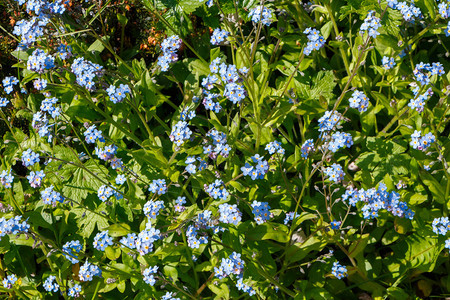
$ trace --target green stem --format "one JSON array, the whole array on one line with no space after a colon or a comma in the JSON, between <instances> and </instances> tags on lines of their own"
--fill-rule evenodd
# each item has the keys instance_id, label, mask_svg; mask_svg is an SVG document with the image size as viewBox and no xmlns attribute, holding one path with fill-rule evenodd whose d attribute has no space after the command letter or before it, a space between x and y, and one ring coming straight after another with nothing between
<instances>
[{"instance_id":1,"label":"green stem","mask_svg":"<svg viewBox=\"0 0 450 300\"><path fill-rule=\"evenodd\" d=\"M327 4L326 7L327 10L333 25L335 36L336 37L340 36L340 33L332 11L331 6L330 4ZM343 47L339 47L339 50L344 63L347 74L350 74L350 69L348 59ZM350 27L351 29L351 24Z\"/></svg>"}]
</instances>

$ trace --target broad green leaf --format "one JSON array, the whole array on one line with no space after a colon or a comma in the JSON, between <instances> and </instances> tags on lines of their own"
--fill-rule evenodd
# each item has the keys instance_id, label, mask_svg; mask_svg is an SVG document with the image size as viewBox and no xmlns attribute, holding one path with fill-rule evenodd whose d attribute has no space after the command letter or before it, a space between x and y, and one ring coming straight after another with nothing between
<instances>
[{"instance_id":1,"label":"broad green leaf","mask_svg":"<svg viewBox=\"0 0 450 300\"><path fill-rule=\"evenodd\" d=\"M288 234L288 230L285 225L266 222L253 228L248 231L246 235L247 239L256 240L265 240L269 239L284 243L288 242L289 238Z\"/></svg>"},{"instance_id":2,"label":"broad green leaf","mask_svg":"<svg viewBox=\"0 0 450 300\"><path fill-rule=\"evenodd\" d=\"M429 173L424 171L420 171L420 177L425 185L427 186L433 196L433 200L435 200L440 203L443 204L445 203L444 192L446 189L446 187L441 186L439 182L430 174Z\"/></svg>"},{"instance_id":3,"label":"broad green leaf","mask_svg":"<svg viewBox=\"0 0 450 300\"><path fill-rule=\"evenodd\" d=\"M105 229L109 231L109 235L113 237L118 237L128 235L126 234L130 233L130 227L128 224L124 223L119 223L121 224L113 224Z\"/></svg>"},{"instance_id":4,"label":"broad green leaf","mask_svg":"<svg viewBox=\"0 0 450 300\"><path fill-rule=\"evenodd\" d=\"M438 238L434 235L429 235L423 232L421 233L417 232L410 235L404 240L396 244L392 245L394 256L400 263L403 266L407 268L415 268L425 272L429 272L433 270L437 259L444 246L443 243L439 243Z\"/></svg>"}]
</instances>

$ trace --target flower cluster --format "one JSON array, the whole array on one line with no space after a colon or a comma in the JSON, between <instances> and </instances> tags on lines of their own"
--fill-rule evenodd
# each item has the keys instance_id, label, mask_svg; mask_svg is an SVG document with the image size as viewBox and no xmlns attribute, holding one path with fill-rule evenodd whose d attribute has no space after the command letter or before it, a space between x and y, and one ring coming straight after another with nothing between
<instances>
[{"instance_id":1,"label":"flower cluster","mask_svg":"<svg viewBox=\"0 0 450 300\"><path fill-rule=\"evenodd\" d=\"M115 155L117 151L117 146L113 145L108 145L103 148L103 149L99 147L95 147L95 153L99 158L100 159L105 161L109 161L112 169L119 169L123 170L124 168L123 163L121 158L117 158ZM118 179L116 179L116 184L121 184L127 179L122 175L118 175ZM116 197L119 197L119 193L115 193ZM122 183L118 183L122 181L124 181Z\"/></svg>"},{"instance_id":2,"label":"flower cluster","mask_svg":"<svg viewBox=\"0 0 450 300\"><path fill-rule=\"evenodd\" d=\"M256 293L256 292L252 287L248 285L243 282L243 278L242 277L238 279L236 285L237 289L249 294L251 296L255 295Z\"/></svg>"},{"instance_id":3,"label":"flower cluster","mask_svg":"<svg viewBox=\"0 0 450 300\"><path fill-rule=\"evenodd\" d=\"M249 293L250 296L254 295L256 292L249 286L243 282L243 275L245 263L241 258L241 254L234 252L227 258L222 258L221 263L219 267L215 267L214 270L215 276L221 279L225 278L234 274L238 278L236 286L239 290Z\"/></svg>"},{"instance_id":4,"label":"flower cluster","mask_svg":"<svg viewBox=\"0 0 450 300\"><path fill-rule=\"evenodd\" d=\"M381 27L381 22L380 18L379 18L374 15L375 11L372 10L368 12L368 14L360 28L360 34L362 35L367 31L369 36L375 38L380 34L377 30Z\"/></svg>"},{"instance_id":5,"label":"flower cluster","mask_svg":"<svg viewBox=\"0 0 450 300\"><path fill-rule=\"evenodd\" d=\"M117 193L110 187L106 185L103 185L98 189L97 194L98 198L103 202L107 201L112 195L116 195L117 198Z\"/></svg>"},{"instance_id":6,"label":"flower cluster","mask_svg":"<svg viewBox=\"0 0 450 300\"><path fill-rule=\"evenodd\" d=\"M210 41L212 45L218 45L222 42L228 37L229 33L228 31L220 29L221 28L219 28L214 29L214 30Z\"/></svg>"},{"instance_id":7,"label":"flower cluster","mask_svg":"<svg viewBox=\"0 0 450 300\"><path fill-rule=\"evenodd\" d=\"M23 166L28 167L34 165L34 164L39 163L40 159L39 160L39 155L31 150L32 149L27 149L22 153L22 157L21 158Z\"/></svg>"},{"instance_id":8,"label":"flower cluster","mask_svg":"<svg viewBox=\"0 0 450 300\"><path fill-rule=\"evenodd\" d=\"M91 125L91 126L87 128L87 130L83 133L85 137L86 142L91 144L96 142L97 140L101 142L105 142L105 141L102 135L102 131L97 129L96 130L96 125Z\"/></svg>"},{"instance_id":9,"label":"flower cluster","mask_svg":"<svg viewBox=\"0 0 450 300\"><path fill-rule=\"evenodd\" d=\"M225 97L234 104L238 103L246 97L246 92L242 83L243 79L240 77L240 73L244 75L248 72L245 68L238 70L235 65L229 65L222 63L220 58L215 58L210 65L210 71L214 74L209 75L202 81L203 93L205 96L203 103L207 110L213 110L217 113L222 109L218 102L213 101L221 95L209 92L214 88L214 84L219 84L218 80L220 79L224 87L223 96Z\"/></svg>"},{"instance_id":10,"label":"flower cluster","mask_svg":"<svg viewBox=\"0 0 450 300\"><path fill-rule=\"evenodd\" d=\"M177 146L181 146L185 141L190 139L192 132L189 128L187 122L183 121L178 121L174 126L169 137L171 141L175 143Z\"/></svg>"},{"instance_id":11,"label":"flower cluster","mask_svg":"<svg viewBox=\"0 0 450 300\"><path fill-rule=\"evenodd\" d=\"M245 263L241 258L241 254L234 252L229 256L231 257L227 258L222 258L220 267L215 267L214 270L215 276L219 278L220 279L222 279L233 274L234 274L241 278L243 274Z\"/></svg>"},{"instance_id":12,"label":"flower cluster","mask_svg":"<svg viewBox=\"0 0 450 300\"><path fill-rule=\"evenodd\" d=\"M414 5L414 2L409 5L405 2L399 2L396 0L388 0L388 6L401 12L405 21L409 22L413 22L414 21L414 17L417 18L421 18L422 14L419 8Z\"/></svg>"},{"instance_id":13,"label":"flower cluster","mask_svg":"<svg viewBox=\"0 0 450 300\"><path fill-rule=\"evenodd\" d=\"M325 41L324 37L320 35L318 30L310 28L308 28L302 33L307 34L307 36L308 40L307 45L304 49L304 51L303 51L305 55L309 55L313 50L318 50L324 46L326 41Z\"/></svg>"},{"instance_id":14,"label":"flower cluster","mask_svg":"<svg viewBox=\"0 0 450 300\"><path fill-rule=\"evenodd\" d=\"M162 296L161 300L180 300L180 298L176 298L174 297L174 293L172 292L166 292L166 294ZM207 3L210 2L212 2L212 0L208 0Z\"/></svg>"},{"instance_id":15,"label":"flower cluster","mask_svg":"<svg viewBox=\"0 0 450 300\"><path fill-rule=\"evenodd\" d=\"M209 228L209 224L211 221L211 211L207 210L203 211L205 212L199 213L198 218L199 219L201 218L202 222L200 223L198 222L194 225L189 225L189 226L186 232L187 242L188 242L188 246L193 249L197 249L202 244L207 244L208 240L207 236L202 236L199 238L197 237L198 235L197 229L201 226L208 228Z\"/></svg>"},{"instance_id":16,"label":"flower cluster","mask_svg":"<svg viewBox=\"0 0 450 300\"><path fill-rule=\"evenodd\" d=\"M341 166L338 164L334 163L331 167L327 167L324 171L324 173L329 177L327 178L335 183L337 183L343 180L345 175L343 170Z\"/></svg>"},{"instance_id":17,"label":"flower cluster","mask_svg":"<svg viewBox=\"0 0 450 300\"><path fill-rule=\"evenodd\" d=\"M287 225L289 222L294 220L298 215L294 212L288 212L288 214L287 212L284 220L284 224Z\"/></svg>"},{"instance_id":18,"label":"flower cluster","mask_svg":"<svg viewBox=\"0 0 450 300\"><path fill-rule=\"evenodd\" d=\"M242 100L246 97L246 92L242 84L239 83L240 79L235 66L230 64L226 69L223 64L221 64L219 72L221 79L224 83L226 82L223 94L226 98L234 104L236 104Z\"/></svg>"},{"instance_id":19,"label":"flower cluster","mask_svg":"<svg viewBox=\"0 0 450 300\"><path fill-rule=\"evenodd\" d=\"M98 157L100 159L105 161L112 160L114 157L117 151L117 146L113 145L108 145L103 148L97 147L95 149L95 153Z\"/></svg>"},{"instance_id":20,"label":"flower cluster","mask_svg":"<svg viewBox=\"0 0 450 300\"><path fill-rule=\"evenodd\" d=\"M254 200L251 205L252 209L252 213L254 214L254 219L258 225L262 224L269 220L270 219L272 215L269 210L270 208L269 204L266 202L261 202Z\"/></svg>"},{"instance_id":21,"label":"flower cluster","mask_svg":"<svg viewBox=\"0 0 450 300\"><path fill-rule=\"evenodd\" d=\"M163 201L159 201L149 200L144 206L143 211L145 215L149 218L154 219L159 215L160 210L164 208L164 203Z\"/></svg>"},{"instance_id":22,"label":"flower cluster","mask_svg":"<svg viewBox=\"0 0 450 300\"><path fill-rule=\"evenodd\" d=\"M199 161L198 171L199 170L200 171L204 170L207 166L207 165L206 161L199 157L196 158L195 156L191 156L186 158L185 162L187 165L185 169L188 173L193 174L195 174L197 171L197 166L193 164L197 161Z\"/></svg>"},{"instance_id":23,"label":"flower cluster","mask_svg":"<svg viewBox=\"0 0 450 300\"><path fill-rule=\"evenodd\" d=\"M52 275L50 275L45 281L43 285L45 290L49 292L57 292L59 289L59 285L55 282L54 282L56 279L56 277Z\"/></svg>"},{"instance_id":24,"label":"flower cluster","mask_svg":"<svg viewBox=\"0 0 450 300\"><path fill-rule=\"evenodd\" d=\"M174 211L177 212L182 212L187 208L183 206L186 202L186 197L182 196L178 196L176 200L175 201L175 206Z\"/></svg>"},{"instance_id":25,"label":"flower cluster","mask_svg":"<svg viewBox=\"0 0 450 300\"><path fill-rule=\"evenodd\" d=\"M102 66L96 64L84 59L83 57L79 57L72 62L71 68L72 72L76 75L76 80L79 85L86 88L90 91L93 91L95 86L94 80L96 76L101 76Z\"/></svg>"},{"instance_id":26,"label":"flower cluster","mask_svg":"<svg viewBox=\"0 0 450 300\"><path fill-rule=\"evenodd\" d=\"M313 139L308 139L302 144L301 151L301 157L306 159L308 156L310 152L315 152L314 143Z\"/></svg>"},{"instance_id":27,"label":"flower cluster","mask_svg":"<svg viewBox=\"0 0 450 300\"><path fill-rule=\"evenodd\" d=\"M106 231L102 231L96 234L96 235L94 238L93 247L98 250L100 251L104 251L106 248L106 247L111 246L113 245L112 236L111 238L108 234L109 232L107 229Z\"/></svg>"},{"instance_id":28,"label":"flower cluster","mask_svg":"<svg viewBox=\"0 0 450 300\"><path fill-rule=\"evenodd\" d=\"M445 74L445 72L442 64L438 62L439 63L431 63L433 64L425 63L422 62L418 64L417 63L414 70L412 70L416 80L422 85L426 85L430 83L430 76L435 75L441 76L441 75Z\"/></svg>"},{"instance_id":29,"label":"flower cluster","mask_svg":"<svg viewBox=\"0 0 450 300\"><path fill-rule=\"evenodd\" d=\"M131 249L135 249L136 247L135 240L136 242L137 235L134 233L130 233L125 237L124 237L119 241L122 245Z\"/></svg>"},{"instance_id":30,"label":"flower cluster","mask_svg":"<svg viewBox=\"0 0 450 300\"><path fill-rule=\"evenodd\" d=\"M411 101L407 104L411 109L415 109L419 113L423 112L426 101L433 95L433 92L431 88L428 88L424 93L419 95L420 88L416 87L413 91L415 97L412 99L409 100Z\"/></svg>"},{"instance_id":31,"label":"flower cluster","mask_svg":"<svg viewBox=\"0 0 450 300\"><path fill-rule=\"evenodd\" d=\"M46 176L45 175L44 171L31 171L27 178L31 186L31 187L36 188L41 186L42 179Z\"/></svg>"},{"instance_id":32,"label":"flower cluster","mask_svg":"<svg viewBox=\"0 0 450 300\"><path fill-rule=\"evenodd\" d=\"M3 282L3 287L7 289L11 289L16 282L17 280L17 278L15 274L10 274L12 275L9 275L5 278L3 279L2 284Z\"/></svg>"},{"instance_id":33,"label":"flower cluster","mask_svg":"<svg viewBox=\"0 0 450 300\"><path fill-rule=\"evenodd\" d=\"M69 45L61 44L57 49L57 55L63 60L65 60L71 57L72 55L72 47Z\"/></svg>"},{"instance_id":34,"label":"flower cluster","mask_svg":"<svg viewBox=\"0 0 450 300\"><path fill-rule=\"evenodd\" d=\"M40 137L47 137L47 142L51 143L53 136L51 132L51 128L54 124L50 125L49 120L47 114L53 118L60 116L61 110L60 108L56 106L58 99L54 97L52 98L48 97L42 101L40 108L41 110L37 112L33 115L33 119L32 124L33 128L36 129Z\"/></svg>"},{"instance_id":35,"label":"flower cluster","mask_svg":"<svg viewBox=\"0 0 450 300\"><path fill-rule=\"evenodd\" d=\"M8 234L11 234L16 235L20 233L27 233L30 226L25 220L21 222L22 216L15 216L15 217L8 220L7 221L4 217L0 218L0 238Z\"/></svg>"},{"instance_id":36,"label":"flower cluster","mask_svg":"<svg viewBox=\"0 0 450 300\"><path fill-rule=\"evenodd\" d=\"M347 268L344 266L340 265L340 263L338 262L334 262L333 265L331 274L332 273L336 278L341 279L345 277L347 277Z\"/></svg>"},{"instance_id":37,"label":"flower cluster","mask_svg":"<svg viewBox=\"0 0 450 300\"><path fill-rule=\"evenodd\" d=\"M62 203L64 202L64 199L59 192L53 190L54 188L52 184L50 187L48 187L42 191L41 192L41 197L44 204L56 206L57 202Z\"/></svg>"},{"instance_id":38,"label":"flower cluster","mask_svg":"<svg viewBox=\"0 0 450 300\"><path fill-rule=\"evenodd\" d=\"M35 89L39 91L44 90L47 86L48 81L45 79L37 79L33 81L33 85Z\"/></svg>"},{"instance_id":39,"label":"flower cluster","mask_svg":"<svg viewBox=\"0 0 450 300\"><path fill-rule=\"evenodd\" d=\"M60 108L55 106L58 101L59 100L55 97L51 98L45 98L42 102L40 107L41 111L46 112L51 115L52 118L55 118L59 116L61 112L61 110Z\"/></svg>"},{"instance_id":40,"label":"flower cluster","mask_svg":"<svg viewBox=\"0 0 450 300\"><path fill-rule=\"evenodd\" d=\"M159 195L165 194L167 191L167 187L165 179L156 179L158 180L153 180L151 184L149 186L148 190L153 193L157 193Z\"/></svg>"},{"instance_id":41,"label":"flower cluster","mask_svg":"<svg viewBox=\"0 0 450 300\"><path fill-rule=\"evenodd\" d=\"M213 128L214 129L212 129L206 133L206 137L208 137L212 139L212 144L208 144L203 146L203 153L208 155L212 159L216 159L217 156L220 155L224 157L227 157L231 148L227 143L227 138L225 134L221 132L220 132Z\"/></svg>"},{"instance_id":42,"label":"flower cluster","mask_svg":"<svg viewBox=\"0 0 450 300\"><path fill-rule=\"evenodd\" d=\"M48 24L49 20L45 18L32 17L29 21L24 19L19 21L15 24L13 31L13 35L14 34L21 37L20 42L18 49L26 49L36 41L40 37L44 34L44 27Z\"/></svg>"},{"instance_id":43,"label":"flower cluster","mask_svg":"<svg viewBox=\"0 0 450 300\"><path fill-rule=\"evenodd\" d=\"M341 120L341 114L335 111L334 112L330 111L326 111L322 117L318 120L319 124L319 132L323 133L331 130L335 128L335 126L339 125L339 124Z\"/></svg>"},{"instance_id":44,"label":"flower cluster","mask_svg":"<svg viewBox=\"0 0 450 300\"><path fill-rule=\"evenodd\" d=\"M392 68L396 65L394 58L392 57L383 56L382 60L382 64L385 69L388 70Z\"/></svg>"},{"instance_id":45,"label":"flower cluster","mask_svg":"<svg viewBox=\"0 0 450 300\"><path fill-rule=\"evenodd\" d=\"M153 266L155 267L150 267L145 269L143 272L143 281L152 286L156 283L156 279L155 279L153 274L154 274L157 272L158 268L158 266Z\"/></svg>"},{"instance_id":46,"label":"flower cluster","mask_svg":"<svg viewBox=\"0 0 450 300\"><path fill-rule=\"evenodd\" d=\"M195 111L193 110L191 110L187 107L186 107L181 111L180 115L180 119L181 121L185 121L192 120L196 115Z\"/></svg>"},{"instance_id":47,"label":"flower cluster","mask_svg":"<svg viewBox=\"0 0 450 300\"><path fill-rule=\"evenodd\" d=\"M79 240L73 240L64 244L62 249L65 257L67 259L73 264L75 264L79 262L78 257L78 253L82 250L82 246Z\"/></svg>"},{"instance_id":48,"label":"flower cluster","mask_svg":"<svg viewBox=\"0 0 450 300\"><path fill-rule=\"evenodd\" d=\"M33 51L33 52L29 57L27 63L27 69L34 72L43 73L45 69L46 70L50 69L54 67L54 59L51 55L47 55L44 51L40 49L37 49Z\"/></svg>"},{"instance_id":49,"label":"flower cluster","mask_svg":"<svg viewBox=\"0 0 450 300\"><path fill-rule=\"evenodd\" d=\"M364 218L367 219L378 217L379 210L384 209L396 216L411 219L414 217L414 212L409 208L405 202L400 201L400 195L394 191L388 192L385 184L380 183L378 189L372 188L367 190L361 189L356 189L348 188L342 197L343 201L348 201L349 205L355 206L359 202L365 203L362 209Z\"/></svg>"},{"instance_id":50,"label":"flower cluster","mask_svg":"<svg viewBox=\"0 0 450 300\"><path fill-rule=\"evenodd\" d=\"M284 155L285 151L283 147L282 147L280 142L276 141L268 143L265 147L265 150L269 152L270 155L274 154L275 152L279 154Z\"/></svg>"},{"instance_id":51,"label":"flower cluster","mask_svg":"<svg viewBox=\"0 0 450 300\"><path fill-rule=\"evenodd\" d=\"M99 267L95 265L90 263L86 260L86 262L81 266L80 267L78 275L81 282L82 281L91 281L93 280L93 276L97 276L101 277L102 272L100 268Z\"/></svg>"},{"instance_id":52,"label":"flower cluster","mask_svg":"<svg viewBox=\"0 0 450 300\"><path fill-rule=\"evenodd\" d=\"M351 98L349 98L350 107L357 109L358 109L359 112L365 112L367 109L369 104L369 100L367 96L364 93L357 90L356 89L353 93Z\"/></svg>"},{"instance_id":53,"label":"flower cluster","mask_svg":"<svg viewBox=\"0 0 450 300\"><path fill-rule=\"evenodd\" d=\"M237 226L241 220L242 213L238 209L236 204L232 205L226 204L220 204L219 207L219 215L220 213L219 221L220 221L227 224L233 224Z\"/></svg>"},{"instance_id":54,"label":"flower cluster","mask_svg":"<svg viewBox=\"0 0 450 300\"><path fill-rule=\"evenodd\" d=\"M412 141L411 139L410 145L415 149L425 151L430 147L431 143L435 142L435 137L431 132L426 134L423 136L421 136L421 131L419 131L415 130L415 131L411 136Z\"/></svg>"},{"instance_id":55,"label":"flower cluster","mask_svg":"<svg viewBox=\"0 0 450 300\"><path fill-rule=\"evenodd\" d=\"M345 147L350 148L353 144L353 140L351 135L347 133L343 132L336 132L332 134L331 139L331 140L328 145L328 149L334 153L335 152L339 149Z\"/></svg>"},{"instance_id":56,"label":"flower cluster","mask_svg":"<svg viewBox=\"0 0 450 300\"><path fill-rule=\"evenodd\" d=\"M167 38L161 43L161 47L163 52L163 55L159 57L157 63L161 68L162 71L167 71L169 67L169 64L177 61L178 59L177 52L180 47L181 47L182 41L177 35L174 35Z\"/></svg>"},{"instance_id":57,"label":"flower cluster","mask_svg":"<svg viewBox=\"0 0 450 300\"><path fill-rule=\"evenodd\" d=\"M438 10L441 17L445 19L449 17L450 15L450 3L447 1L442 1L442 2L438 4Z\"/></svg>"},{"instance_id":58,"label":"flower cluster","mask_svg":"<svg viewBox=\"0 0 450 300\"><path fill-rule=\"evenodd\" d=\"M77 284L76 283L73 287L68 289L68 296L73 297L79 297L80 295L81 289L81 285Z\"/></svg>"},{"instance_id":59,"label":"flower cluster","mask_svg":"<svg viewBox=\"0 0 450 300\"><path fill-rule=\"evenodd\" d=\"M211 198L225 200L229 197L229 193L225 188L222 180L216 179L214 182L209 185L205 185L205 189L206 193L208 193Z\"/></svg>"},{"instance_id":60,"label":"flower cluster","mask_svg":"<svg viewBox=\"0 0 450 300\"><path fill-rule=\"evenodd\" d=\"M156 240L160 239L160 230L153 228L151 223L149 222L148 222L145 229L139 233L135 241L135 245L138 252L142 255L148 254L149 252L153 250L153 244Z\"/></svg>"},{"instance_id":61,"label":"flower cluster","mask_svg":"<svg viewBox=\"0 0 450 300\"><path fill-rule=\"evenodd\" d=\"M261 21L262 24L268 26L271 24L272 20L272 11L264 6L258 6L254 8L253 8L248 15L249 18L251 18L252 22L257 23Z\"/></svg>"},{"instance_id":62,"label":"flower cluster","mask_svg":"<svg viewBox=\"0 0 450 300\"><path fill-rule=\"evenodd\" d=\"M120 84L119 87L115 87L114 85L110 85L108 89L106 90L111 101L116 104L122 101L126 98L126 94L130 94L132 92L131 91L128 85Z\"/></svg>"},{"instance_id":63,"label":"flower cluster","mask_svg":"<svg viewBox=\"0 0 450 300\"><path fill-rule=\"evenodd\" d=\"M450 222L448 217L441 217L439 218L435 218L432 223L432 229L434 233L445 236L450 230Z\"/></svg>"},{"instance_id":64,"label":"flower cluster","mask_svg":"<svg viewBox=\"0 0 450 300\"><path fill-rule=\"evenodd\" d=\"M0 173L0 181L5 188L11 188L13 183L14 177L11 173L11 170L8 171L4 170Z\"/></svg>"},{"instance_id":65,"label":"flower cluster","mask_svg":"<svg viewBox=\"0 0 450 300\"><path fill-rule=\"evenodd\" d=\"M263 179L269 168L268 163L265 159L258 154L255 154L257 155L251 157L252 161L257 164L255 165L257 166L251 166L250 164L246 163L244 167L241 167L241 171L242 171L244 176L250 176L252 180L261 179Z\"/></svg>"},{"instance_id":66,"label":"flower cluster","mask_svg":"<svg viewBox=\"0 0 450 300\"><path fill-rule=\"evenodd\" d=\"M19 81L16 77L12 76L7 76L9 77L5 77L2 81L3 87L6 94L10 94L13 90L15 84L16 86L19 82Z\"/></svg>"}]
</instances>

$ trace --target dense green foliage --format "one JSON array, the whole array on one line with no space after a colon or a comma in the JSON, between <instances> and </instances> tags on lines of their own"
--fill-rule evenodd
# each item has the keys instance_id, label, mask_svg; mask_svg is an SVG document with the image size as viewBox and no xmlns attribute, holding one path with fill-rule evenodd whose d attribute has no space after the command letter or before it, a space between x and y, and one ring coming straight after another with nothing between
<instances>
[{"instance_id":1,"label":"dense green foliage","mask_svg":"<svg viewBox=\"0 0 450 300\"><path fill-rule=\"evenodd\" d=\"M450 296L450 223L448 219L450 196L449 84L450 10L448 1L419 0L406 2L369 0L262 1L250 0L184 0L100 1L9 0L0 5L15 20L0 28L5 37L0 58L14 56L15 61L2 60L4 76L0 97L1 180L0 197L0 298L37 299L78 298L95 299L410 299ZM8 54L12 40L17 48Z\"/></svg>"}]
</instances>

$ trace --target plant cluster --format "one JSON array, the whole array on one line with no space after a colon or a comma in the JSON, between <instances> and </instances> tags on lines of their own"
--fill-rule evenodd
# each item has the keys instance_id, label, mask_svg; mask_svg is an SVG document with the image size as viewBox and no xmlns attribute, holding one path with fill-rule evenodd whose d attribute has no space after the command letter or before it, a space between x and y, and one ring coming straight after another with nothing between
<instances>
[{"instance_id":1,"label":"plant cluster","mask_svg":"<svg viewBox=\"0 0 450 300\"><path fill-rule=\"evenodd\" d=\"M186 299L407 299L444 296L450 294L450 220L450 155L449 124L450 64L448 60L450 2L427 0L408 1L348 0L283 1L223 0L193 1L139 1L162 28L150 27L159 57L145 61L143 46L125 39L128 20L121 9L131 10L126 1L9 0L5 5L10 13L20 11L21 19L14 22L12 30L0 29L17 41L13 71L1 78L0 103L1 135L0 196L0 292L8 298L31 299L83 298ZM111 17L120 28L122 41L113 40L117 32L109 32Z\"/></svg>"}]
</instances>

